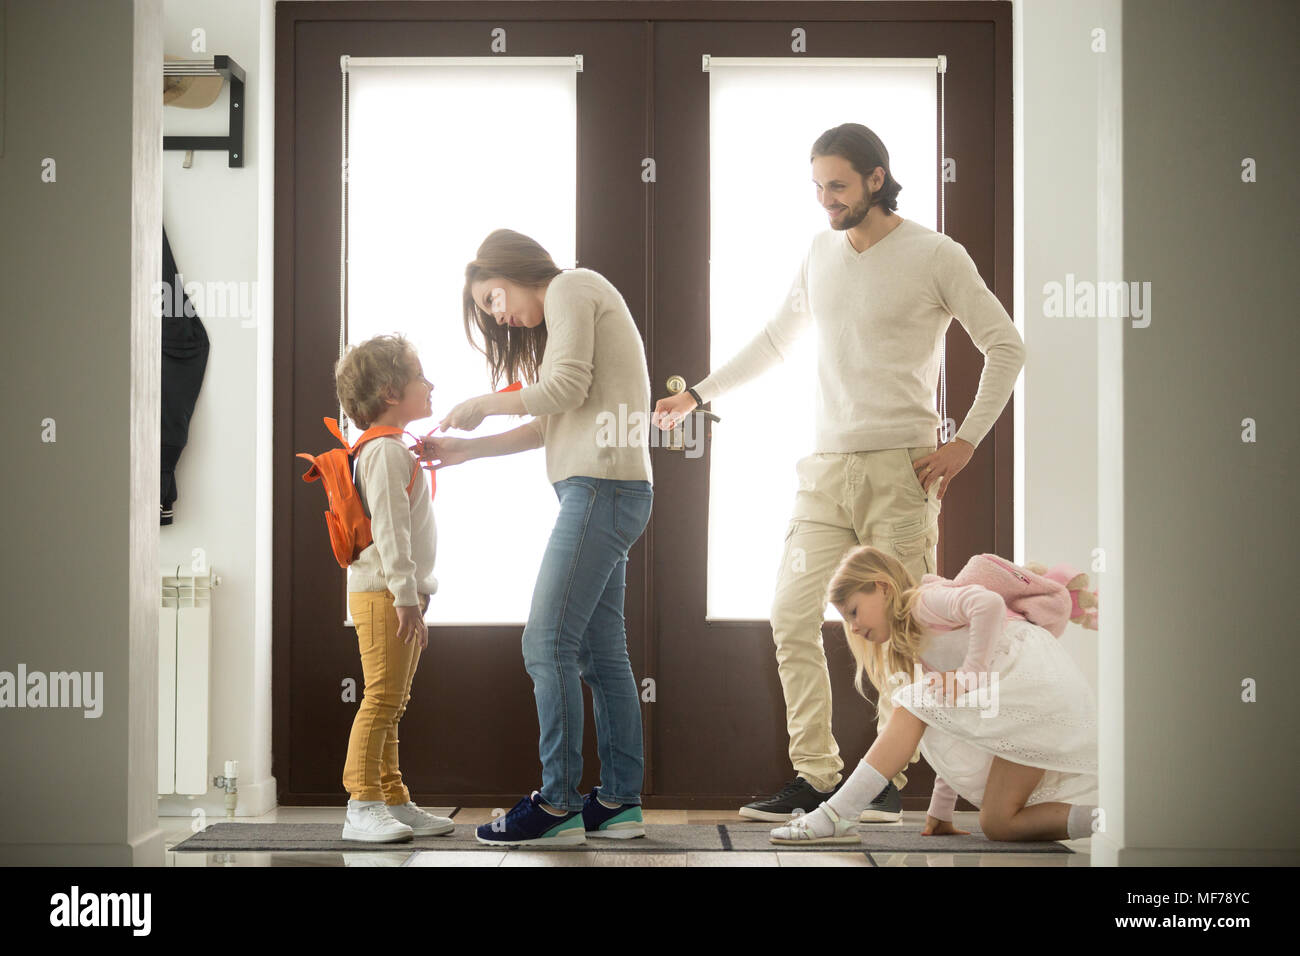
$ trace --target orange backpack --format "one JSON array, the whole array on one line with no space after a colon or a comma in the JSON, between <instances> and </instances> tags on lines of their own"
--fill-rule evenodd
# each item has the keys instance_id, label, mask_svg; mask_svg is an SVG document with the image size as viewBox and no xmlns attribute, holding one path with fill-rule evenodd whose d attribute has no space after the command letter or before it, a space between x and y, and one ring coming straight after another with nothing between
<instances>
[{"instance_id":1,"label":"orange backpack","mask_svg":"<svg viewBox=\"0 0 1300 956\"><path fill-rule=\"evenodd\" d=\"M408 496L422 466L429 468L431 500L436 493L436 470L431 466L426 466L418 459L418 450L423 447L423 439L395 426L374 426L364 432L350 448L342 436L336 419L326 417L322 421L343 446L315 456L302 452L296 455L311 462L311 467L302 477L305 482L321 480L326 491L330 507L325 513L331 543L337 562L345 569L373 542L370 519L365 513L355 483L353 469L354 461L363 445L374 438L406 434L415 439L418 444L409 448L417 454L417 459L412 477L406 488ZM496 391L505 392L520 390L523 383L515 382Z\"/></svg>"},{"instance_id":2,"label":"orange backpack","mask_svg":"<svg viewBox=\"0 0 1300 956\"><path fill-rule=\"evenodd\" d=\"M322 420L342 446L315 456L305 453L296 455L311 462L311 468L302 476L304 481L322 480L330 506L325 515L331 544L337 561L345 569L372 543L371 523L363 508L353 473L354 462L362 446L372 439L393 435L411 434L396 426L374 426L364 432L350 448L340 433L337 420L327 417ZM417 459L411 480L406 489L409 494L421 470L421 464ZM429 468L431 499L437 491L434 470ZM410 435L418 442L422 441L418 436Z\"/></svg>"}]
</instances>

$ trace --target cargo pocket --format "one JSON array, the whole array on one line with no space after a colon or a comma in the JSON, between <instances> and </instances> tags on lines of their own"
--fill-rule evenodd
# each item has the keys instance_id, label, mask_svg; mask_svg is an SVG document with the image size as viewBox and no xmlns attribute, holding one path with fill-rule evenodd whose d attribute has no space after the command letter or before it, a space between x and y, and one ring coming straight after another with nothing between
<instances>
[{"instance_id":1,"label":"cargo pocket","mask_svg":"<svg viewBox=\"0 0 1300 956\"><path fill-rule=\"evenodd\" d=\"M937 524L926 526L913 518L891 525L889 537L891 549L895 555L919 581L918 569L923 569L923 573L935 573L935 549L937 545Z\"/></svg>"}]
</instances>

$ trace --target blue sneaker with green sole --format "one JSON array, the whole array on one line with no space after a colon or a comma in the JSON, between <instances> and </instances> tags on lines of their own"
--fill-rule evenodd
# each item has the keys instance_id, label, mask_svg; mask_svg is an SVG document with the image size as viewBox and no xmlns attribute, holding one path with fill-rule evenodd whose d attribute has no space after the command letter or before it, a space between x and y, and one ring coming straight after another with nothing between
<instances>
[{"instance_id":1,"label":"blue sneaker with green sole","mask_svg":"<svg viewBox=\"0 0 1300 956\"><path fill-rule=\"evenodd\" d=\"M582 814L585 831L588 836L618 839L628 839L646 836L640 804L623 804L614 808L607 807L598 800L598 786L584 797Z\"/></svg>"},{"instance_id":2,"label":"blue sneaker with green sole","mask_svg":"<svg viewBox=\"0 0 1300 956\"><path fill-rule=\"evenodd\" d=\"M556 816L543 808L539 791L533 791L529 796L521 799L507 814L476 828L476 837L479 843L504 846L566 846L586 843L583 814L574 810L563 816Z\"/></svg>"}]
</instances>

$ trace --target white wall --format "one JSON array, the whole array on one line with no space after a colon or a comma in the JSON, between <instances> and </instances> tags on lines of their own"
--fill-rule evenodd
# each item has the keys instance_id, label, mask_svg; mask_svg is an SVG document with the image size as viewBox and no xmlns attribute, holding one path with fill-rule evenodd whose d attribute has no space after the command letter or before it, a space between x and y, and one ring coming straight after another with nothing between
<instances>
[{"instance_id":1,"label":"white wall","mask_svg":"<svg viewBox=\"0 0 1300 956\"><path fill-rule=\"evenodd\" d=\"M1118 33L1118 1L1017 2L1013 3L1014 43L1020 55L1017 86L1016 132L1019 171L1017 204L1017 315L1028 352L1018 397L1017 443L1023 465L1022 520L1017 529L1017 561L1053 565L1062 561L1090 574L1093 586L1105 590L1104 576L1093 570L1093 549L1099 547L1097 496L1097 320L1087 318L1044 316L1042 289L1047 282L1065 282L1069 272L1079 279L1097 279L1097 128L1103 111L1119 112L1120 103L1098 103L1099 56L1090 50L1090 30L1099 26ZM1071 625L1060 640L1097 691L1097 633Z\"/></svg>"},{"instance_id":2,"label":"white wall","mask_svg":"<svg viewBox=\"0 0 1300 956\"><path fill-rule=\"evenodd\" d=\"M273 165L273 0L165 0L164 51L177 57L229 54L246 70L245 165L230 169L225 152L195 151L191 169L182 169L183 151L163 153L163 223L185 283L240 283L242 303L256 306L215 315L198 308L211 343L206 372L190 425L189 440L176 468L177 495L173 524L160 528L160 565L165 568L206 560L222 581L212 595L211 684L209 779L223 772L225 760L239 760L238 815L257 815L275 807L275 784L271 775L270 478L271 257ZM218 135L226 131L229 89L225 86L217 103L203 111L164 107L164 133ZM205 798L165 797L159 800L160 815L187 815L200 806L209 815L224 815L224 793L214 789ZM192 30L205 31L205 52L191 50Z\"/></svg>"},{"instance_id":3,"label":"white wall","mask_svg":"<svg viewBox=\"0 0 1300 956\"><path fill-rule=\"evenodd\" d=\"M1300 861L1300 834L1293 817L1300 779L1291 736L1300 724L1300 700L1289 684L1299 659L1289 598L1294 592L1296 509L1291 492L1300 449L1294 413L1300 406L1294 285L1300 188L1290 166L1300 141L1287 91L1294 88L1296 9L1293 0L1265 0L1229 6L1204 0L1128 0L1123 4L1122 265L1117 277L1151 287L1150 325L1117 329L1119 342L1106 341L1100 395L1119 426L1103 449L1106 539L1120 542L1124 590L1115 633L1104 635L1103 683L1111 698L1102 744L1123 735L1103 770L1102 806L1121 811L1121 825L1093 838L1095 859L1125 865L1294 865ZM1243 181L1243 161L1256 162L1256 182ZM1243 441L1243 419L1256 422L1254 441ZM1255 700L1242 699L1246 682L1255 682Z\"/></svg>"},{"instance_id":4,"label":"white wall","mask_svg":"<svg viewBox=\"0 0 1300 956\"><path fill-rule=\"evenodd\" d=\"M0 865L118 866L163 864L163 841L156 817L158 576L157 549L161 319L152 312L152 291L161 269L160 102L158 60L163 25L160 0L45 3L23 0L5 5L4 147L0 162L0 308L5 336L3 380L12 459L5 475L6 527L11 544L4 565L6 616L0 648L0 670L89 673L100 697L96 706L4 708L0 727ZM92 78L68 67L68 50L95 50L99 58Z\"/></svg>"}]
</instances>

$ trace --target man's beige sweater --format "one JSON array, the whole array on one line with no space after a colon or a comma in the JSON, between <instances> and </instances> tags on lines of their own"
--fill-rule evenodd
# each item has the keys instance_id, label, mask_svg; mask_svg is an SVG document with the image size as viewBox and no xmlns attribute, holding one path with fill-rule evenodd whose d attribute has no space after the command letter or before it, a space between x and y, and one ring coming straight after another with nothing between
<instances>
[{"instance_id":1,"label":"man's beige sweater","mask_svg":"<svg viewBox=\"0 0 1300 956\"><path fill-rule=\"evenodd\" d=\"M826 230L815 237L797 273L791 292L774 318L732 358L694 387L705 403L750 380L785 359L796 339L814 324L818 332L814 452L849 452L932 445L940 424L934 401L939 371L941 342L953 316L961 323L985 359L975 400L955 436L977 445L993 425L1011 395L1025 356L1024 345L1009 315L985 285L965 248L950 238L906 219L862 252L854 250L845 231Z\"/></svg>"}]
</instances>

